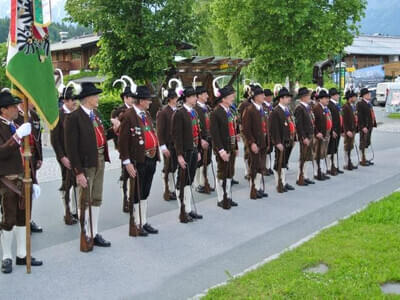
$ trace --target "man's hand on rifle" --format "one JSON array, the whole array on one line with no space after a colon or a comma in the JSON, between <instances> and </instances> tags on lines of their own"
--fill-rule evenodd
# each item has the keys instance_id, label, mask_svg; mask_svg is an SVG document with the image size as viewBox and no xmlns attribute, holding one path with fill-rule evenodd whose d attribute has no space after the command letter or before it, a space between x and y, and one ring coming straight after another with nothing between
<instances>
[{"instance_id":1,"label":"man's hand on rifle","mask_svg":"<svg viewBox=\"0 0 400 300\"><path fill-rule=\"evenodd\" d=\"M284 148L283 144L279 143L279 145L278 143L276 147L278 148L278 150L282 152L284 149Z\"/></svg>"},{"instance_id":2,"label":"man's hand on rifle","mask_svg":"<svg viewBox=\"0 0 400 300\"><path fill-rule=\"evenodd\" d=\"M170 151L167 149L163 149L165 150L162 150L163 155L167 158L171 157L170 156Z\"/></svg>"},{"instance_id":3,"label":"man's hand on rifle","mask_svg":"<svg viewBox=\"0 0 400 300\"><path fill-rule=\"evenodd\" d=\"M36 163L36 169L39 170L40 169L42 165L42 161L40 160L39 159Z\"/></svg>"},{"instance_id":4,"label":"man's hand on rifle","mask_svg":"<svg viewBox=\"0 0 400 300\"><path fill-rule=\"evenodd\" d=\"M87 180L84 174L83 173L76 175L76 180L77 184L83 188L87 188L88 184L87 186Z\"/></svg>"},{"instance_id":5,"label":"man's hand on rifle","mask_svg":"<svg viewBox=\"0 0 400 300\"><path fill-rule=\"evenodd\" d=\"M254 154L258 154L259 150L259 149L256 143L252 143L251 145L251 149Z\"/></svg>"},{"instance_id":6,"label":"man's hand on rifle","mask_svg":"<svg viewBox=\"0 0 400 300\"><path fill-rule=\"evenodd\" d=\"M202 139L201 140L201 145L202 149L207 150L209 146L209 144L206 140Z\"/></svg>"},{"instance_id":7,"label":"man's hand on rifle","mask_svg":"<svg viewBox=\"0 0 400 300\"><path fill-rule=\"evenodd\" d=\"M368 130L365 126L362 130L364 134L367 134L368 132Z\"/></svg>"},{"instance_id":8,"label":"man's hand on rifle","mask_svg":"<svg viewBox=\"0 0 400 300\"><path fill-rule=\"evenodd\" d=\"M137 174L136 170L135 169L135 168L132 163L128 163L130 164L125 165L126 170L130 176L130 177L135 178Z\"/></svg>"},{"instance_id":9,"label":"man's hand on rifle","mask_svg":"<svg viewBox=\"0 0 400 300\"><path fill-rule=\"evenodd\" d=\"M186 163L184 157L182 155L178 155L177 160L178 158L178 162L180 166L182 169L186 169Z\"/></svg>"},{"instance_id":10,"label":"man's hand on rifle","mask_svg":"<svg viewBox=\"0 0 400 300\"><path fill-rule=\"evenodd\" d=\"M319 132L316 136L317 138L322 140L323 138L323 134Z\"/></svg>"},{"instance_id":11,"label":"man's hand on rifle","mask_svg":"<svg viewBox=\"0 0 400 300\"><path fill-rule=\"evenodd\" d=\"M311 141L307 138L305 138L304 137L303 142L306 146L309 146L310 142Z\"/></svg>"},{"instance_id":12,"label":"man's hand on rifle","mask_svg":"<svg viewBox=\"0 0 400 300\"><path fill-rule=\"evenodd\" d=\"M230 161L229 160L229 154L224 150L223 150L219 152L219 154L222 160L226 162Z\"/></svg>"},{"instance_id":13,"label":"man's hand on rifle","mask_svg":"<svg viewBox=\"0 0 400 300\"><path fill-rule=\"evenodd\" d=\"M71 169L71 165L69 159L65 156L60 159L61 162L64 166L65 167L68 169Z\"/></svg>"},{"instance_id":14,"label":"man's hand on rifle","mask_svg":"<svg viewBox=\"0 0 400 300\"><path fill-rule=\"evenodd\" d=\"M201 154L202 153L198 152L198 156L197 161L199 162L201 159Z\"/></svg>"},{"instance_id":15,"label":"man's hand on rifle","mask_svg":"<svg viewBox=\"0 0 400 300\"><path fill-rule=\"evenodd\" d=\"M333 138L336 139L338 136L336 132L334 130L332 133Z\"/></svg>"},{"instance_id":16,"label":"man's hand on rifle","mask_svg":"<svg viewBox=\"0 0 400 300\"><path fill-rule=\"evenodd\" d=\"M120 126L120 122L117 118L113 118L112 117L111 122L113 126L113 129L115 133L117 132Z\"/></svg>"},{"instance_id":17,"label":"man's hand on rifle","mask_svg":"<svg viewBox=\"0 0 400 300\"><path fill-rule=\"evenodd\" d=\"M352 138L353 137L353 133L351 131L347 131L346 133L349 138Z\"/></svg>"}]
</instances>

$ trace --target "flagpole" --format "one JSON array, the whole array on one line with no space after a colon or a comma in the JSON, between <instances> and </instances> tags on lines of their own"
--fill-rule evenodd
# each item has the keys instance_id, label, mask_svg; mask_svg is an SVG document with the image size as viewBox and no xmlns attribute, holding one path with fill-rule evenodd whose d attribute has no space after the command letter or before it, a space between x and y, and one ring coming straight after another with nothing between
<instances>
[{"instance_id":1,"label":"flagpole","mask_svg":"<svg viewBox=\"0 0 400 300\"><path fill-rule=\"evenodd\" d=\"M28 274L32 273L31 272L31 232L30 223L31 215L30 217L31 197L31 190L32 184L30 164L32 153L31 155L30 140L29 135L24 137L24 177L23 181L24 185L25 205L25 213L26 235L26 269ZM24 109L24 123L29 122L29 106L28 99L24 94L23 98L24 106L23 111Z\"/></svg>"}]
</instances>

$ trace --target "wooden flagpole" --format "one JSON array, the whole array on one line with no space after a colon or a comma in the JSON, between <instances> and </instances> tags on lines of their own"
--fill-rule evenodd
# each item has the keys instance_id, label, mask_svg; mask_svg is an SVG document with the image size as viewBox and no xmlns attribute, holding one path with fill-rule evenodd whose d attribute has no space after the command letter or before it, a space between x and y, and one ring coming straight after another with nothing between
<instances>
[{"instance_id":1,"label":"wooden flagpole","mask_svg":"<svg viewBox=\"0 0 400 300\"><path fill-rule=\"evenodd\" d=\"M30 274L31 272L31 232L30 223L31 215L30 217L31 197L32 184L30 163L32 154L31 155L30 139L29 135L24 137L24 177L23 181L24 185L25 207L25 213L26 235L26 265L27 273ZM28 99L24 94L23 98L24 106L24 123L29 122L29 106Z\"/></svg>"}]
</instances>

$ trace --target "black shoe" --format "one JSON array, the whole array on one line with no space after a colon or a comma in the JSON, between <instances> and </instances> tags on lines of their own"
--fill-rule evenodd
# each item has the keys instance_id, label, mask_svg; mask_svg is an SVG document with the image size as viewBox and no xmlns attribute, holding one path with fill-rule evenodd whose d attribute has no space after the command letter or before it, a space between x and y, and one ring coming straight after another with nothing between
<instances>
[{"instance_id":1,"label":"black shoe","mask_svg":"<svg viewBox=\"0 0 400 300\"><path fill-rule=\"evenodd\" d=\"M240 183L236 180L232 178L231 184L233 185L238 184Z\"/></svg>"},{"instance_id":2,"label":"black shoe","mask_svg":"<svg viewBox=\"0 0 400 300\"><path fill-rule=\"evenodd\" d=\"M374 165L374 162L371 160L368 161L369 165Z\"/></svg>"},{"instance_id":3,"label":"black shoe","mask_svg":"<svg viewBox=\"0 0 400 300\"><path fill-rule=\"evenodd\" d=\"M177 197L175 192L170 192L169 196L169 200L177 200Z\"/></svg>"},{"instance_id":4,"label":"black shoe","mask_svg":"<svg viewBox=\"0 0 400 300\"><path fill-rule=\"evenodd\" d=\"M250 181L250 175L246 175L245 174L244 179L248 181L249 179Z\"/></svg>"},{"instance_id":5,"label":"black shoe","mask_svg":"<svg viewBox=\"0 0 400 300\"><path fill-rule=\"evenodd\" d=\"M152 227L150 224L147 223L143 225L143 228L147 233L152 234L158 234L158 230Z\"/></svg>"},{"instance_id":6,"label":"black shoe","mask_svg":"<svg viewBox=\"0 0 400 300\"><path fill-rule=\"evenodd\" d=\"M273 175L274 173L272 169L271 168L269 169L268 170L269 175Z\"/></svg>"},{"instance_id":7,"label":"black shoe","mask_svg":"<svg viewBox=\"0 0 400 300\"><path fill-rule=\"evenodd\" d=\"M34 266L40 266L44 263L40 260L38 260L33 257L31 257L31 265ZM26 265L26 257L22 258L19 258L17 255L16 260L16 265Z\"/></svg>"},{"instance_id":8,"label":"black shoe","mask_svg":"<svg viewBox=\"0 0 400 300\"><path fill-rule=\"evenodd\" d=\"M195 213L197 212L191 211L189 214L189 216L193 219L202 219L203 217L202 215Z\"/></svg>"},{"instance_id":9,"label":"black shoe","mask_svg":"<svg viewBox=\"0 0 400 300\"><path fill-rule=\"evenodd\" d=\"M330 178L330 176L325 175L327 174L322 174L322 176L324 179L325 180L331 179Z\"/></svg>"},{"instance_id":10,"label":"black shoe","mask_svg":"<svg viewBox=\"0 0 400 300\"><path fill-rule=\"evenodd\" d=\"M304 179L305 183L310 184L315 184L315 182L309 179Z\"/></svg>"},{"instance_id":11,"label":"black shoe","mask_svg":"<svg viewBox=\"0 0 400 300\"><path fill-rule=\"evenodd\" d=\"M257 199L259 199L263 198L263 192L261 191L256 191Z\"/></svg>"},{"instance_id":12,"label":"black shoe","mask_svg":"<svg viewBox=\"0 0 400 300\"><path fill-rule=\"evenodd\" d=\"M12 259L6 258L8 259L4 259L2 262L1 270L3 274L4 273L7 274L12 272Z\"/></svg>"},{"instance_id":13,"label":"black shoe","mask_svg":"<svg viewBox=\"0 0 400 300\"><path fill-rule=\"evenodd\" d=\"M43 229L33 221L30 222L31 232L37 233L39 233L43 232Z\"/></svg>"},{"instance_id":14,"label":"black shoe","mask_svg":"<svg viewBox=\"0 0 400 300\"><path fill-rule=\"evenodd\" d=\"M137 225L138 229L139 236L145 237L149 235L148 234L143 228L144 227L140 228L139 229L139 225L138 227Z\"/></svg>"},{"instance_id":15,"label":"black shoe","mask_svg":"<svg viewBox=\"0 0 400 300\"><path fill-rule=\"evenodd\" d=\"M207 194L205 190L205 187L203 186L198 186L196 189L196 190L198 193Z\"/></svg>"},{"instance_id":16,"label":"black shoe","mask_svg":"<svg viewBox=\"0 0 400 300\"><path fill-rule=\"evenodd\" d=\"M78 221L79 219L78 214L72 214L72 217Z\"/></svg>"},{"instance_id":17,"label":"black shoe","mask_svg":"<svg viewBox=\"0 0 400 300\"><path fill-rule=\"evenodd\" d=\"M295 190L296 189L292 186L288 184L285 184L285 186L286 190L291 191Z\"/></svg>"},{"instance_id":18,"label":"black shoe","mask_svg":"<svg viewBox=\"0 0 400 300\"><path fill-rule=\"evenodd\" d=\"M257 191L261 193L259 194L263 197L260 198L264 198L269 197L267 196L269 195L262 190Z\"/></svg>"},{"instance_id":19,"label":"black shoe","mask_svg":"<svg viewBox=\"0 0 400 300\"><path fill-rule=\"evenodd\" d=\"M344 172L338 168L337 169L337 173L339 174L343 174Z\"/></svg>"},{"instance_id":20,"label":"black shoe","mask_svg":"<svg viewBox=\"0 0 400 300\"><path fill-rule=\"evenodd\" d=\"M96 234L96 236L94 238L94 244L95 246L104 247L110 247L111 245L111 243L110 242L105 240L100 234Z\"/></svg>"},{"instance_id":21,"label":"black shoe","mask_svg":"<svg viewBox=\"0 0 400 300\"><path fill-rule=\"evenodd\" d=\"M230 200L231 206L232 207L237 207L238 205L238 203L229 198L227 199Z\"/></svg>"}]
</instances>

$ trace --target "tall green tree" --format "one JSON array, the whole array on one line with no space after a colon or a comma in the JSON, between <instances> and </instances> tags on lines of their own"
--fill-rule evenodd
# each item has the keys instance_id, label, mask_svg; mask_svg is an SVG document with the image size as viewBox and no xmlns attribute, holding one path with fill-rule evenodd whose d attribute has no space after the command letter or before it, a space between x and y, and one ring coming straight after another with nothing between
<instances>
[{"instance_id":1,"label":"tall green tree","mask_svg":"<svg viewBox=\"0 0 400 300\"><path fill-rule=\"evenodd\" d=\"M6 76L6 70L7 50L7 44L5 43L0 43L0 89L4 88L5 87L10 87L10 82L8 78Z\"/></svg>"},{"instance_id":2,"label":"tall green tree","mask_svg":"<svg viewBox=\"0 0 400 300\"><path fill-rule=\"evenodd\" d=\"M165 76L165 71L173 62L173 57L180 42L195 42L198 36L198 19L194 17L192 12L194 0L67 0L66 9L74 21L86 27L92 27L95 32L101 32L100 47L99 53L92 60L93 65L99 68L100 72L110 78L116 78L124 74L128 74L136 80L149 81L158 81Z\"/></svg>"},{"instance_id":3,"label":"tall green tree","mask_svg":"<svg viewBox=\"0 0 400 300\"><path fill-rule=\"evenodd\" d=\"M339 53L348 45L352 43L353 36L358 33L358 23L363 16L367 0L266 0L262 1L254 0L212 0L210 7L212 26L216 26L227 38L225 42L231 50L232 54L253 58L254 62L250 66L250 70L258 80L283 81L287 75L292 81L303 79L305 70L310 70L309 66L317 61Z\"/></svg>"}]
</instances>

